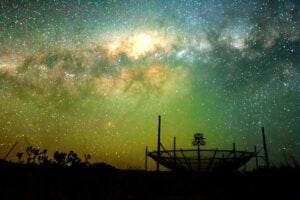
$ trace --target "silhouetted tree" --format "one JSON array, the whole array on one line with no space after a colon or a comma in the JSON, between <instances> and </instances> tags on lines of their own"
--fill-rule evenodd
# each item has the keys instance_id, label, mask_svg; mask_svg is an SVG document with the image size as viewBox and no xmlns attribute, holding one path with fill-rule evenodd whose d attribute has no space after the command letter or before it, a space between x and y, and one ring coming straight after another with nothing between
<instances>
[{"instance_id":1,"label":"silhouetted tree","mask_svg":"<svg viewBox=\"0 0 300 200\"><path fill-rule=\"evenodd\" d=\"M48 158L47 151L45 148L44 150L40 152L38 156L38 160L40 165L49 165L51 163L51 159Z\"/></svg>"},{"instance_id":2,"label":"silhouetted tree","mask_svg":"<svg viewBox=\"0 0 300 200\"><path fill-rule=\"evenodd\" d=\"M85 159L83 163L85 165L90 165L90 164L89 160L91 159L91 155L89 154L84 154L84 157Z\"/></svg>"},{"instance_id":3,"label":"silhouetted tree","mask_svg":"<svg viewBox=\"0 0 300 200\"><path fill-rule=\"evenodd\" d=\"M32 146L28 146L26 149L27 159L27 164L31 163L33 159L33 155L32 151L33 147Z\"/></svg>"},{"instance_id":4,"label":"silhouetted tree","mask_svg":"<svg viewBox=\"0 0 300 200\"><path fill-rule=\"evenodd\" d=\"M23 153L22 152L18 152L17 155L19 164L20 163L24 162L22 161Z\"/></svg>"},{"instance_id":5,"label":"silhouetted tree","mask_svg":"<svg viewBox=\"0 0 300 200\"><path fill-rule=\"evenodd\" d=\"M78 156L74 151L70 151L67 156L66 163L71 166L76 166L80 164L81 162L81 160Z\"/></svg>"},{"instance_id":6,"label":"silhouetted tree","mask_svg":"<svg viewBox=\"0 0 300 200\"><path fill-rule=\"evenodd\" d=\"M66 164L66 158L67 154L62 152L61 153L57 151L56 151L53 156L54 162L55 163L58 165L63 166L67 165Z\"/></svg>"},{"instance_id":7,"label":"silhouetted tree","mask_svg":"<svg viewBox=\"0 0 300 200\"><path fill-rule=\"evenodd\" d=\"M36 160L39 154L39 149L37 148L32 148L33 160L33 164L36 164Z\"/></svg>"},{"instance_id":8,"label":"silhouetted tree","mask_svg":"<svg viewBox=\"0 0 300 200\"><path fill-rule=\"evenodd\" d=\"M26 150L27 156L27 163L36 164L36 159L39 154L39 149L37 148L32 147L34 146L28 146Z\"/></svg>"}]
</instances>

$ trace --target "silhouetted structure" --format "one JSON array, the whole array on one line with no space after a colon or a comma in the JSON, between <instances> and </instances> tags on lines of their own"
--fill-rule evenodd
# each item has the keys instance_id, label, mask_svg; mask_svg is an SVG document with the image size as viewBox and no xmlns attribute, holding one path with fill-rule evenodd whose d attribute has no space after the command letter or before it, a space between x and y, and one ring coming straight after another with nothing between
<instances>
[{"instance_id":1,"label":"silhouetted structure","mask_svg":"<svg viewBox=\"0 0 300 200\"><path fill-rule=\"evenodd\" d=\"M160 140L161 138L160 139L161 124L161 117L159 114L158 123L158 138L157 149L157 153L156 155L158 160L160 160L160 149L161 145L162 145ZM157 162L157 170L159 173L159 162Z\"/></svg>"},{"instance_id":2,"label":"silhouetted structure","mask_svg":"<svg viewBox=\"0 0 300 200\"><path fill-rule=\"evenodd\" d=\"M265 159L267 169L269 166L269 161L267 147L266 143L265 134L264 127L260 128L262 129L263 145L264 151L264 155L265 155L264 157Z\"/></svg>"},{"instance_id":3,"label":"silhouetted structure","mask_svg":"<svg viewBox=\"0 0 300 200\"><path fill-rule=\"evenodd\" d=\"M146 148L146 157L148 156L156 161L157 171L159 171L159 166L160 164L173 171L183 171L206 172L215 172L220 171L225 172L234 171L238 169L243 166L246 171L246 164L251 158L255 157L257 169L259 167L258 158L263 158L266 163L265 167L269 167L269 163L266 143L264 131L264 128L262 128L264 157L258 155L261 150L257 151L256 146L253 152L236 150L236 146L234 142L232 150L206 149L200 149L200 145L201 146L205 145L205 139L203 133L198 133L194 134L193 146L197 146L197 149L176 149L176 139L174 136L174 143L173 150L166 150L161 142L161 116L159 116L158 121L158 134L157 151L150 152ZM147 162L145 162L145 168L147 171ZM147 161L147 158L144 159Z\"/></svg>"},{"instance_id":4,"label":"silhouetted structure","mask_svg":"<svg viewBox=\"0 0 300 200\"><path fill-rule=\"evenodd\" d=\"M42 150L29 145L24 153L18 151L17 156L20 162L16 163L0 159L0 194L1 200L28 199L122 199L150 199L176 199L180 200L191 199L223 199L238 200L243 199L247 200L260 199L299 199L298 181L300 176L300 169L298 161L294 159L294 166L268 167L261 167L252 171L245 171L234 173L202 173L196 174L192 171L198 171L200 157L200 168L201 172L220 170L226 171L235 169L254 155L258 164L258 158L264 158L265 162L266 150L263 156L258 156L259 151L263 152L267 145L259 149L254 146L254 152L237 151L234 142L231 150L206 150L199 147L204 144L204 135L195 134L194 141L198 148L188 150L176 149L176 138L174 137L173 150L166 150L159 139L159 152L149 152L146 147L145 169L147 170L147 156L159 157L159 163L173 170L184 171L175 173L167 171L159 173L155 171L147 172L140 170L121 170L104 163L89 163L90 155L85 153L83 162L74 151L64 152L56 151L50 160L46 149ZM21 160L23 156L27 156L27 160Z\"/></svg>"},{"instance_id":5,"label":"silhouetted structure","mask_svg":"<svg viewBox=\"0 0 300 200\"><path fill-rule=\"evenodd\" d=\"M203 133L195 133L194 136L193 145L196 146L197 146L197 150L198 166L198 172L201 172L201 158L200 153L201 155L200 149L200 145L205 145L205 143Z\"/></svg>"}]
</instances>

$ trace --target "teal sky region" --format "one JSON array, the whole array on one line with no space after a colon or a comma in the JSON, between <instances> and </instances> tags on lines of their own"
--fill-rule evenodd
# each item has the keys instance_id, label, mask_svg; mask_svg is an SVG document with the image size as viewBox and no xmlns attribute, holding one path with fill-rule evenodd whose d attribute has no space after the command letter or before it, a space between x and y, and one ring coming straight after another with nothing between
<instances>
[{"instance_id":1,"label":"teal sky region","mask_svg":"<svg viewBox=\"0 0 300 200\"><path fill-rule=\"evenodd\" d=\"M17 160L16 153L25 150L29 144L51 152L75 150L81 156L87 153L91 154L93 162L105 162L120 168L143 168L145 145L151 150L156 149L157 119L158 115L162 115L162 142L166 148L171 148L174 135L177 139L177 146L183 148L195 148L191 145L194 132L203 132L207 140L206 148L231 149L233 141L240 150L253 150L255 144L261 147L261 126L265 127L271 162L275 165L292 162L292 155L300 160L300 128L300 71L299 33L300 21L299 1L285 0L266 1L258 0L251 1L235 0L231 1L211 0L145 1L141 0L81 1L62 0L42 1L37 0L7 1L0 1L0 152L3 157L13 144L18 140L18 144L7 160Z\"/></svg>"}]
</instances>

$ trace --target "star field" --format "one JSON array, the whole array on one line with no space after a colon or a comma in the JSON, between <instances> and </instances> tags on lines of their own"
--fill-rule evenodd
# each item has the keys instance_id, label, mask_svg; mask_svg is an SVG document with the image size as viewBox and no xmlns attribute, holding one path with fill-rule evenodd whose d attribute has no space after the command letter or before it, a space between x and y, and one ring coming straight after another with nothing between
<instances>
[{"instance_id":1,"label":"star field","mask_svg":"<svg viewBox=\"0 0 300 200\"><path fill-rule=\"evenodd\" d=\"M207 148L231 148L232 142L236 142L238 149L252 151L255 144L261 146L260 126L265 126L271 161L275 164L291 162L290 156L296 156L299 160L299 111L300 73L299 62L300 20L299 1L223 1L219 0L201 1L192 0L172 1L142 1L138 0L124 1L80 1L54 1L23 0L25 1L0 1L0 147L1 155L5 154L15 141L20 141L9 159L16 160L15 152L25 150L28 144L51 150L68 151L72 149L80 154L90 153L94 162L103 161L122 168L132 167L141 168L143 165L145 145L154 150L156 143L157 115L162 114L162 141L165 147L171 147L173 136L177 137L179 147L190 147L194 132L202 131L207 139Z\"/></svg>"}]
</instances>

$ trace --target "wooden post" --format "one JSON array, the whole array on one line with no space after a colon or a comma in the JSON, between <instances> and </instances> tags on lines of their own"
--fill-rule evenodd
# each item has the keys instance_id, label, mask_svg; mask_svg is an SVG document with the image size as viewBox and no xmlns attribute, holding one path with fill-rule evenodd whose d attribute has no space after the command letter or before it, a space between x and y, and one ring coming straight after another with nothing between
<instances>
[{"instance_id":1,"label":"wooden post","mask_svg":"<svg viewBox=\"0 0 300 200\"><path fill-rule=\"evenodd\" d=\"M198 143L198 172L202 171L201 170L201 163L200 150L200 143Z\"/></svg>"},{"instance_id":2,"label":"wooden post","mask_svg":"<svg viewBox=\"0 0 300 200\"><path fill-rule=\"evenodd\" d=\"M264 151L265 157L266 166L268 169L269 165L269 161L267 147L265 136L264 126L263 128L262 126L261 131L262 129L263 144Z\"/></svg>"},{"instance_id":3,"label":"wooden post","mask_svg":"<svg viewBox=\"0 0 300 200\"><path fill-rule=\"evenodd\" d=\"M234 158L234 162L236 159L236 147L234 142L233 145L233 150Z\"/></svg>"},{"instance_id":4,"label":"wooden post","mask_svg":"<svg viewBox=\"0 0 300 200\"><path fill-rule=\"evenodd\" d=\"M176 168L176 138L174 135L173 144L173 155L174 157L173 156L174 162L174 168Z\"/></svg>"},{"instance_id":5,"label":"wooden post","mask_svg":"<svg viewBox=\"0 0 300 200\"><path fill-rule=\"evenodd\" d=\"M259 168L258 161L257 148L255 144L254 148L255 156L256 168L258 169Z\"/></svg>"},{"instance_id":6,"label":"wooden post","mask_svg":"<svg viewBox=\"0 0 300 200\"><path fill-rule=\"evenodd\" d=\"M160 153L160 148L161 144L160 140L161 128L161 117L159 114L158 123L158 134L157 149L157 172L159 172L159 167Z\"/></svg>"},{"instance_id":7,"label":"wooden post","mask_svg":"<svg viewBox=\"0 0 300 200\"><path fill-rule=\"evenodd\" d=\"M147 171L147 165L148 151L148 146L146 146L145 155L145 171Z\"/></svg>"}]
</instances>

